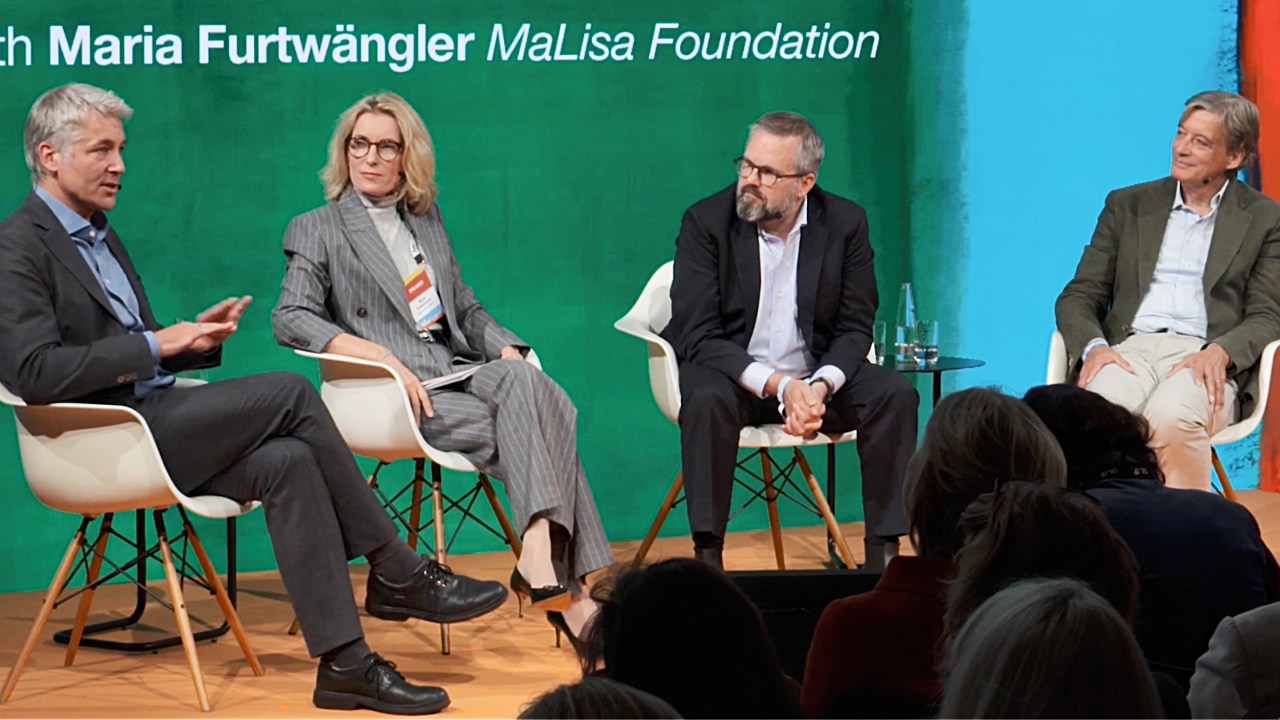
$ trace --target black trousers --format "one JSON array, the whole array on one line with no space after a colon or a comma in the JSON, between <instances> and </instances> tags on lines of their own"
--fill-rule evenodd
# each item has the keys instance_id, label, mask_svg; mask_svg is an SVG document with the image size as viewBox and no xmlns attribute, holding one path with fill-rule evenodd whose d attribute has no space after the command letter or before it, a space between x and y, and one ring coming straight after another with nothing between
<instances>
[{"instance_id":1,"label":"black trousers","mask_svg":"<svg viewBox=\"0 0 1280 720\"><path fill-rule=\"evenodd\" d=\"M857 445L861 469L866 536L895 537L908 533L903 503L903 482L906 466L916 446L918 394L904 375L877 365L863 363L827 404L822 430L828 432L858 431ZM679 370L682 401L680 417L682 465L690 530L694 533L707 533L722 539L727 525L740 430L747 425L782 423L776 398L759 399L722 372L690 363L681 363Z\"/></svg>"},{"instance_id":2,"label":"black trousers","mask_svg":"<svg viewBox=\"0 0 1280 720\"><path fill-rule=\"evenodd\" d=\"M317 392L306 378L290 372L275 372L220 381L197 387L157 389L130 403L148 421L166 468L184 494L225 496L241 502L261 500L277 563L311 656L315 657L363 636L347 566L348 560L360 557L398 537L398 532L367 484Z\"/></svg>"}]
</instances>

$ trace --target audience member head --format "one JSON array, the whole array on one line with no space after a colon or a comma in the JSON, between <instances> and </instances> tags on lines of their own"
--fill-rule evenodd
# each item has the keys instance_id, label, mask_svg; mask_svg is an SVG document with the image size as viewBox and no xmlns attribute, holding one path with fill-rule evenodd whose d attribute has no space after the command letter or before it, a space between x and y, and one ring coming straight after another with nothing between
<instances>
[{"instance_id":1,"label":"audience member head","mask_svg":"<svg viewBox=\"0 0 1280 720\"><path fill-rule=\"evenodd\" d=\"M1154 450L1149 447L1150 427L1143 417L1109 401L1097 394L1070 384L1056 384L1031 388L1022 399L1040 418L1056 438L1067 460L1067 486L1084 491L1101 480L1113 477L1126 478L1147 477L1164 482Z\"/></svg>"},{"instance_id":2,"label":"audience member head","mask_svg":"<svg viewBox=\"0 0 1280 720\"><path fill-rule=\"evenodd\" d=\"M944 668L944 692L939 717L1004 718L1158 718L1165 717L1148 666L1127 622L1106 600L1077 580L1063 578L1024 580L999 591L980 605L948 643Z\"/></svg>"},{"instance_id":3,"label":"audience member head","mask_svg":"<svg viewBox=\"0 0 1280 720\"><path fill-rule=\"evenodd\" d=\"M325 199L336 202L351 185L371 197L384 197L397 194L400 205L413 214L420 215L428 211L436 199L435 160L431 137L420 115L400 96L391 92L380 92L360 99L339 117L329 144L328 161L320 175L325 187Z\"/></svg>"},{"instance_id":4,"label":"audience member head","mask_svg":"<svg viewBox=\"0 0 1280 720\"><path fill-rule=\"evenodd\" d=\"M681 717L669 703L651 694L605 677L588 676L575 683L562 685L547 692L528 705L518 717L524 719L553 720L571 720L599 718L633 719L656 718L664 719Z\"/></svg>"},{"instance_id":5,"label":"audience member head","mask_svg":"<svg viewBox=\"0 0 1280 720\"><path fill-rule=\"evenodd\" d=\"M955 632L978 606L1005 586L1019 580L1037 577L1071 577L1087 584L1108 601L1130 625L1137 613L1138 579L1137 563L1130 549L1109 524L1097 501L1083 493L1039 484L1016 482L1000 484L995 493L985 494L967 508L959 523L968 540L956 557L956 573L948 593L944 632L948 636Z\"/></svg>"},{"instance_id":6,"label":"audience member head","mask_svg":"<svg viewBox=\"0 0 1280 720\"><path fill-rule=\"evenodd\" d=\"M592 593L601 606L587 633L582 660L585 674L596 670L610 678L655 695L669 702L682 716L693 718L734 717L801 717L797 692L785 676L759 611L727 575L705 563L690 559L670 559L637 569L625 569L611 581L598 584Z\"/></svg>"},{"instance_id":7,"label":"audience member head","mask_svg":"<svg viewBox=\"0 0 1280 720\"><path fill-rule=\"evenodd\" d=\"M1057 442L1035 415L1017 399L990 388L973 388L949 394L938 403L927 424L921 446L912 457L906 473L905 505L913 542L919 555L951 559L964 543L957 523L964 509L983 492L990 492L997 483L1016 481L1040 482L1061 487L1065 483L1066 467Z\"/></svg>"}]
</instances>

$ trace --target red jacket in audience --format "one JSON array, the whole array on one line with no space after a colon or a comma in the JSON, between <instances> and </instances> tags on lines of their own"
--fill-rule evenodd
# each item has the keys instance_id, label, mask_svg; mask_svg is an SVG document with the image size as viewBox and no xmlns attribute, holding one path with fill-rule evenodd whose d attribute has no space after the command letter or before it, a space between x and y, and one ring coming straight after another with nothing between
<instances>
[{"instance_id":1,"label":"red jacket in audience","mask_svg":"<svg viewBox=\"0 0 1280 720\"><path fill-rule=\"evenodd\" d=\"M945 606L945 583L952 575L951 561L934 558L898 556L891 561L879 582L872 591L831 602L821 614L807 658L802 689L802 704L807 716L820 719L841 695L873 695L881 699L925 703L935 700L941 691L937 670Z\"/></svg>"}]
</instances>

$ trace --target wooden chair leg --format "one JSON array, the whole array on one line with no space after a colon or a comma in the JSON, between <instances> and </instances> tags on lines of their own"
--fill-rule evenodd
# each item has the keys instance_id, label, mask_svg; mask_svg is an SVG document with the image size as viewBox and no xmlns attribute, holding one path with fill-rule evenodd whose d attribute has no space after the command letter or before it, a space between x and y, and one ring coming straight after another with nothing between
<instances>
[{"instance_id":1,"label":"wooden chair leg","mask_svg":"<svg viewBox=\"0 0 1280 720\"><path fill-rule=\"evenodd\" d=\"M1221 485L1223 497L1234 502L1238 502L1236 493L1230 482L1227 474L1215 449L1211 447L1211 457L1213 465Z\"/></svg>"},{"instance_id":2,"label":"wooden chair leg","mask_svg":"<svg viewBox=\"0 0 1280 720\"><path fill-rule=\"evenodd\" d=\"M239 619L238 614L218 576L215 568L212 563L193 526L184 517L184 528L191 546L198 559L207 582L213 590L216 599L224 616L255 676L263 676L264 672L250 645L244 629Z\"/></svg>"},{"instance_id":3,"label":"wooden chair leg","mask_svg":"<svg viewBox=\"0 0 1280 720\"><path fill-rule=\"evenodd\" d=\"M767 449L761 448L759 452L762 469L762 478L765 488L765 498L778 570L785 570L785 559L779 515L777 507L777 493L773 478L772 462Z\"/></svg>"},{"instance_id":4,"label":"wooden chair leg","mask_svg":"<svg viewBox=\"0 0 1280 720\"><path fill-rule=\"evenodd\" d=\"M436 561L441 564L446 564L447 558L445 544L445 537L443 499L441 471L440 467L433 463L431 488L432 492L432 510ZM442 654L447 655L451 653L449 627L447 623L440 623Z\"/></svg>"},{"instance_id":5,"label":"wooden chair leg","mask_svg":"<svg viewBox=\"0 0 1280 720\"><path fill-rule=\"evenodd\" d=\"M674 504L683 486L682 470L675 477L668 491L635 556L632 561L632 566L638 566L642 564Z\"/></svg>"},{"instance_id":6,"label":"wooden chair leg","mask_svg":"<svg viewBox=\"0 0 1280 720\"><path fill-rule=\"evenodd\" d=\"M109 513L104 515L99 529L99 536L94 546L94 555L86 571L85 588L80 597L64 660L64 666L68 667L72 666L82 637L84 628L90 609L95 590L92 586L98 576L109 535L113 514ZM140 537L137 542L143 542Z\"/></svg>"},{"instance_id":7,"label":"wooden chair leg","mask_svg":"<svg viewBox=\"0 0 1280 720\"><path fill-rule=\"evenodd\" d=\"M852 553L845 538L807 461L803 454L797 450L796 458L812 494L814 500L827 526L828 532L836 544L839 553L847 568L855 568L856 564Z\"/></svg>"},{"instance_id":8,"label":"wooden chair leg","mask_svg":"<svg viewBox=\"0 0 1280 720\"><path fill-rule=\"evenodd\" d=\"M0 705L8 702L28 661L36 646L75 560L77 554L85 544L85 531L91 519L85 517L69 544L49 586L41 607L34 621L31 629L0 692Z\"/></svg>"},{"instance_id":9,"label":"wooden chair leg","mask_svg":"<svg viewBox=\"0 0 1280 720\"><path fill-rule=\"evenodd\" d=\"M421 513L421 504L423 497L425 482L424 470L425 460L419 457L415 462L415 473L412 486L410 516L410 523L412 527L408 529L408 543L411 549L416 552L419 538L418 529L421 525L420 521ZM433 462L433 478L438 472L438 467Z\"/></svg>"},{"instance_id":10,"label":"wooden chair leg","mask_svg":"<svg viewBox=\"0 0 1280 720\"><path fill-rule=\"evenodd\" d=\"M478 473L478 481L486 496L514 554L518 560L522 552L522 543L508 515L498 499L489 477L483 473Z\"/></svg>"},{"instance_id":11,"label":"wooden chair leg","mask_svg":"<svg viewBox=\"0 0 1280 720\"><path fill-rule=\"evenodd\" d=\"M163 510L155 510L154 515L158 543L164 567L174 613L200 707L206 713L211 711L210 705L201 670L189 617L177 570L174 564L171 550L163 522Z\"/></svg>"}]
</instances>

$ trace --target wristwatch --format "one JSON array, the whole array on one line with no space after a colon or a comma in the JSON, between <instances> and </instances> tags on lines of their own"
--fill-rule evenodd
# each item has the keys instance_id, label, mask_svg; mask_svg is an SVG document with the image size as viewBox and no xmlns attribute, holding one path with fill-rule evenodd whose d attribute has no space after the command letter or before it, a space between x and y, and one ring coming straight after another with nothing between
<instances>
[{"instance_id":1,"label":"wristwatch","mask_svg":"<svg viewBox=\"0 0 1280 720\"><path fill-rule=\"evenodd\" d=\"M826 393L823 400L824 404L830 401L835 392L835 386L833 381L829 378L824 376L810 382L809 384L812 385L818 382L823 383L826 387Z\"/></svg>"}]
</instances>

